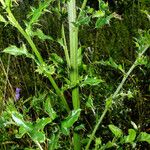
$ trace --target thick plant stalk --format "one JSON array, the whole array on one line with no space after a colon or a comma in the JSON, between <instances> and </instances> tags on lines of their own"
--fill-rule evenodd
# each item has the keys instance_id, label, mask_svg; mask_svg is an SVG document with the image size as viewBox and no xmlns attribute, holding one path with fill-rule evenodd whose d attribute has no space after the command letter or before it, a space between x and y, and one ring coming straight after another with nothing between
<instances>
[{"instance_id":1,"label":"thick plant stalk","mask_svg":"<svg viewBox=\"0 0 150 150\"><path fill-rule=\"evenodd\" d=\"M68 13L69 31L70 49L70 79L72 84L76 86L72 89L72 101L74 110L76 110L80 108L79 92L78 81L78 61L77 63L78 57L78 26L77 28L74 24L76 21L76 0L72 0L68 1ZM81 149L80 142L80 135L78 133L74 132L73 135L73 140L74 150L79 150Z\"/></svg>"},{"instance_id":2,"label":"thick plant stalk","mask_svg":"<svg viewBox=\"0 0 150 150\"><path fill-rule=\"evenodd\" d=\"M74 24L76 21L76 1L74 0L70 0L68 3L68 14L69 28L69 32L70 48L70 66L71 64L70 73L70 78L73 85L75 85L75 89L74 87L72 91L72 96L73 108L76 109L80 108L79 93L79 88L77 87L78 79L78 64L77 60L78 54L78 29Z\"/></svg>"},{"instance_id":3,"label":"thick plant stalk","mask_svg":"<svg viewBox=\"0 0 150 150\"><path fill-rule=\"evenodd\" d=\"M42 57L36 47L33 41L29 35L24 31L18 22L13 15L9 7L6 10L8 14L8 18L13 25L14 26L15 26L24 37L28 42L36 56L40 64L41 65L45 65L45 62L44 62ZM60 98L61 99L64 106L68 113L70 112L70 109L68 104L63 93L62 92L59 88L52 76L50 74L46 73L47 76L51 83L57 94Z\"/></svg>"},{"instance_id":4,"label":"thick plant stalk","mask_svg":"<svg viewBox=\"0 0 150 150\"><path fill-rule=\"evenodd\" d=\"M121 82L112 96L112 100L114 100L119 93L123 86L125 82L131 73L138 64L138 59L141 58L141 57L146 51L149 47L150 45L145 45L145 47L141 53L140 52L137 58L126 74L123 78ZM98 122L95 126L93 131L91 135L87 145L86 146L85 150L89 150L90 145L92 141L94 138L96 132L99 126L103 120L107 112L111 106L112 104L108 107L105 107L105 108L101 116L98 121Z\"/></svg>"}]
</instances>

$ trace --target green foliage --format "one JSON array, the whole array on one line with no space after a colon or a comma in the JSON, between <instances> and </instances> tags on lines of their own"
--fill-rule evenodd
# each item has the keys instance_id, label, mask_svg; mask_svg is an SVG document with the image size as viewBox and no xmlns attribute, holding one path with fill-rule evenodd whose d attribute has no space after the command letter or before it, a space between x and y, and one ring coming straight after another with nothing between
<instances>
[{"instance_id":1,"label":"green foliage","mask_svg":"<svg viewBox=\"0 0 150 150\"><path fill-rule=\"evenodd\" d=\"M2 22L6 23L7 22L1 14L0 16L0 22Z\"/></svg>"},{"instance_id":2,"label":"green foliage","mask_svg":"<svg viewBox=\"0 0 150 150\"><path fill-rule=\"evenodd\" d=\"M115 136L116 137L118 138L122 136L122 130L117 127L113 125L109 125L109 128L111 131Z\"/></svg>"},{"instance_id":3,"label":"green foliage","mask_svg":"<svg viewBox=\"0 0 150 150\"><path fill-rule=\"evenodd\" d=\"M150 134L149 134L145 132L141 132L139 135L139 137L138 141L144 141L149 143L150 145Z\"/></svg>"},{"instance_id":4,"label":"green foliage","mask_svg":"<svg viewBox=\"0 0 150 150\"><path fill-rule=\"evenodd\" d=\"M145 132L140 132L138 136L137 137L138 132L137 130L131 129L128 130L128 134L127 136L125 135L124 137L123 132L120 128L119 128L116 126L112 124L111 125L110 123L109 128L114 135L115 136L112 141L108 141L106 144L102 144L102 141L99 139L100 150L103 150L114 147L114 148L121 149L126 143L126 145L128 144L132 145L132 148L136 148L135 147L138 141L143 141L141 140L148 142L149 144L149 136L150 134L149 134ZM96 143L98 142L96 141L95 141ZM97 147L97 144L96 145Z\"/></svg>"},{"instance_id":5,"label":"green foliage","mask_svg":"<svg viewBox=\"0 0 150 150\"><path fill-rule=\"evenodd\" d=\"M45 12L47 7L49 6L52 1L53 3L53 0L46 0L48 1L40 2L40 3L38 8L34 8L34 7L31 8L32 12L31 11L27 17L31 20L28 22L26 22L26 27L27 25L26 31L27 33L31 33L29 32L32 31L32 26L37 23L38 23L39 19L44 12ZM37 34L39 35L40 32L41 35L41 31Z\"/></svg>"},{"instance_id":6,"label":"green foliage","mask_svg":"<svg viewBox=\"0 0 150 150\"><path fill-rule=\"evenodd\" d=\"M3 52L16 56L22 55L26 55L26 57L28 53L24 44L21 48L17 48L16 46L11 46L3 50Z\"/></svg>"},{"instance_id":7,"label":"green foliage","mask_svg":"<svg viewBox=\"0 0 150 150\"><path fill-rule=\"evenodd\" d=\"M72 5L75 0L67 1L58 1L50 0L30 2L31 10L28 1L0 0L2 6L0 9L0 20L1 24L0 33L5 36L0 38L0 48L4 49L0 59L0 67L2 70L0 82L0 103L2 107L0 114L0 143L1 141L0 149L37 149L47 149L51 150L58 149L72 149L79 150L80 148L100 150L109 149L133 149L150 144L150 135L145 132L141 132L141 129L149 131L146 126L149 122L149 118L144 116L149 116L149 111L147 103L149 95L149 73L148 69L150 65L149 61L150 33L148 29L149 10L145 11L144 7L149 3L146 1L140 1L140 6L133 2L131 8L125 9L129 1L119 1L115 3L118 13L121 15L123 8L125 12L121 16L116 13L112 13L109 9L109 4L101 0L97 1L98 8L92 8L86 0L82 1L77 1L76 6ZM14 99L16 94L14 89L21 86L21 97L18 101ZM25 56L23 57L6 57L5 53L16 56ZM133 129L130 128L130 121L134 119L138 126L132 121ZM18 13L19 9L22 11L26 10L23 14ZM7 102L7 98L12 96L11 100ZM113 122L124 130L112 124ZM10 25L16 27L13 30ZM143 30L136 31L141 27ZM96 1L91 1L93 5ZM136 37L133 42L132 37ZM134 14L139 16L137 19ZM141 6L144 11L141 12ZM120 19L118 21L112 18ZM48 83L47 78L49 79L50 83ZM120 3L122 7L119 9ZM77 15L74 11L77 10ZM96 131L101 130L101 132Z\"/></svg>"},{"instance_id":8,"label":"green foliage","mask_svg":"<svg viewBox=\"0 0 150 150\"><path fill-rule=\"evenodd\" d=\"M92 86L97 85L104 82L102 79L92 78L91 78L87 76L86 76L84 80L82 82L80 86L83 87L87 85L91 85Z\"/></svg>"},{"instance_id":9,"label":"green foliage","mask_svg":"<svg viewBox=\"0 0 150 150\"><path fill-rule=\"evenodd\" d=\"M69 135L69 130L78 119L80 115L81 109L77 109L79 110L73 110L66 119L61 122L61 130L63 134L68 135Z\"/></svg>"},{"instance_id":10,"label":"green foliage","mask_svg":"<svg viewBox=\"0 0 150 150\"><path fill-rule=\"evenodd\" d=\"M129 129L128 132L129 135L125 137L125 143L131 143L132 145L132 141L133 143L136 137L136 131L133 129Z\"/></svg>"},{"instance_id":11,"label":"green foliage","mask_svg":"<svg viewBox=\"0 0 150 150\"><path fill-rule=\"evenodd\" d=\"M35 37L33 36L36 36L43 41L47 40L45 39L52 40L54 39L50 36L44 34L42 30L38 29L34 32L31 31L31 34L30 32L31 36Z\"/></svg>"}]
</instances>

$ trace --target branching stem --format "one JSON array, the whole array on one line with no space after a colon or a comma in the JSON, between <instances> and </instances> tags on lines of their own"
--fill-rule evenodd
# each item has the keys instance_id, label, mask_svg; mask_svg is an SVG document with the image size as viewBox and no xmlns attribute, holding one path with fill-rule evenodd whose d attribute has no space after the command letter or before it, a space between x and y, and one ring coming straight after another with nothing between
<instances>
[{"instance_id":1,"label":"branching stem","mask_svg":"<svg viewBox=\"0 0 150 150\"><path fill-rule=\"evenodd\" d=\"M139 54L137 58L126 74L123 78L121 82L114 93L112 97L113 101L114 100L122 88L125 82L131 73L138 64L138 60L146 51L149 47L150 45L145 45L145 46L142 52L140 53ZM89 150L90 145L95 136L95 134L100 125L103 120L103 118L104 118L106 114L109 109L110 108L106 107L105 108L96 125L95 126L93 131L91 135L87 145L86 146L85 150Z\"/></svg>"}]
</instances>

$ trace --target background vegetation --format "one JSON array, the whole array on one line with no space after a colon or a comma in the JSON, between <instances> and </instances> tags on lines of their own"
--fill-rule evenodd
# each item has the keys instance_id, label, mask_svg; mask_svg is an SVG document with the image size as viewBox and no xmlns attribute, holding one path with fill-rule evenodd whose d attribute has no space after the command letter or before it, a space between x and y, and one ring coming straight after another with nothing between
<instances>
[{"instance_id":1,"label":"background vegetation","mask_svg":"<svg viewBox=\"0 0 150 150\"><path fill-rule=\"evenodd\" d=\"M79 32L79 45L82 49L82 54L83 60L82 64L79 68L79 74L83 76L95 77L101 79L101 83L92 86L86 85L80 88L81 110L80 119L76 122L74 126L81 127L80 131L82 138L82 146L86 146L89 137L93 129L105 107L105 99L112 94L120 83L122 78L122 72L115 66L121 64L124 70L128 70L132 65L137 57L137 53L135 39L139 37L139 32L150 30L150 23L147 16L140 10L145 10L150 11L150 0L139 0L135 1L127 0L108 0L109 8L111 12L116 12L119 19L114 18L106 25L99 29L95 28L95 20L92 20L88 25L82 26ZM43 149L73 149L72 137L73 131L67 136L59 132L62 121L66 118L67 114L58 96L47 78L41 74L37 73L39 71L34 61L23 56L16 57L1 52L7 47L15 44L18 48L24 43L29 50L30 48L26 41L18 30L9 24L4 26L4 24L0 23L0 84L0 112L1 116L0 123L0 149L4 150L11 149L36 149L35 145L27 134L23 135L21 138L17 138L19 127L8 122L6 123L4 119L10 120L9 112L15 109L24 116L24 119L34 124L40 118L47 117L49 113L54 116L54 121L49 125L45 125L43 129L48 140L42 143ZM141 132L145 132L150 134L150 61L150 52L148 48L145 54L146 59L137 67L133 71L124 85L117 99L111 108L107 113L101 125L96 132L95 139L91 144L91 149L99 149L108 142L112 140L114 136L107 126L113 124L120 128L126 136L128 133L128 129L137 127L137 134ZM38 26L46 35L49 35L54 39L50 40L42 40L35 36L33 41L47 64L53 63L55 66L55 72L53 76L59 87L65 87L64 82L67 75L66 62L60 59L64 57L64 52L62 46L56 41L62 37L62 23L64 24L67 41L69 38L69 33L67 20L66 5L60 4L57 0L47 9L50 11L43 14L35 28ZM31 10L31 7L38 7L39 2L32 0L18 1L19 6L15 6L12 11L19 23L25 28L24 21ZM149 142L133 142L122 144L121 141L116 141L117 145L113 149L129 149L150 150ZM64 94L71 109L72 109L71 93L71 89L67 89ZM88 0L87 6L98 10L98 1ZM20 89L20 100L15 100L16 88ZM57 59L52 53L56 53L61 57ZM5 15L1 6L0 8L0 14ZM82 4L82 0L77 3L78 8ZM50 113L47 107L51 108ZM54 146L47 146L52 144L53 142ZM51 103L48 102L49 96ZM133 146L136 143L136 148Z\"/></svg>"}]
</instances>

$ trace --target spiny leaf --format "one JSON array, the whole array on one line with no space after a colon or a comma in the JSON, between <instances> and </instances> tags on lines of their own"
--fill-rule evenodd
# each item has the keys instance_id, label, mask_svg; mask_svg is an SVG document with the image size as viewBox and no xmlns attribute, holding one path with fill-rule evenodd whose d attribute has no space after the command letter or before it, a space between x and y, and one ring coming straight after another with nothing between
<instances>
[{"instance_id":1,"label":"spiny leaf","mask_svg":"<svg viewBox=\"0 0 150 150\"><path fill-rule=\"evenodd\" d=\"M101 83L105 81L101 79L97 79L96 77L91 78L93 77L90 77L86 76L84 80L83 82L82 80L82 84L81 82L80 87L82 87L88 85L94 86L95 85L99 85L97 84Z\"/></svg>"},{"instance_id":2,"label":"spiny leaf","mask_svg":"<svg viewBox=\"0 0 150 150\"><path fill-rule=\"evenodd\" d=\"M32 129L32 124L30 123L26 123L23 119L22 115L17 112L13 112L12 117L14 121L15 121L18 126L22 126L26 131L31 131Z\"/></svg>"},{"instance_id":3,"label":"spiny leaf","mask_svg":"<svg viewBox=\"0 0 150 150\"><path fill-rule=\"evenodd\" d=\"M40 131L38 130L43 130L46 125L52 122L52 119L50 118L42 118L37 120L36 119L36 124L34 126L34 130Z\"/></svg>"},{"instance_id":4,"label":"spiny leaf","mask_svg":"<svg viewBox=\"0 0 150 150\"><path fill-rule=\"evenodd\" d=\"M44 107L45 111L46 111L52 120L54 120L57 116L56 112L54 110L51 105L51 101L50 98L47 98L45 102Z\"/></svg>"},{"instance_id":5,"label":"spiny leaf","mask_svg":"<svg viewBox=\"0 0 150 150\"><path fill-rule=\"evenodd\" d=\"M49 39L47 40L52 40L53 42L53 38L51 36L47 35L45 35L41 29L37 29L36 31L31 33L32 36L36 36L40 39L44 41L44 40Z\"/></svg>"},{"instance_id":6,"label":"spiny leaf","mask_svg":"<svg viewBox=\"0 0 150 150\"><path fill-rule=\"evenodd\" d=\"M30 136L33 141L38 141L40 143L46 142L45 141L46 138L44 133L34 130L31 130L33 131L29 133Z\"/></svg>"},{"instance_id":7,"label":"spiny leaf","mask_svg":"<svg viewBox=\"0 0 150 150\"><path fill-rule=\"evenodd\" d=\"M32 7L31 10L32 8L32 12L27 16L30 17L31 17L31 19L28 24L27 28L31 28L31 27L33 24L38 22L40 17L44 12L44 11L50 4L53 0L47 0L45 1L40 3L39 7L37 9Z\"/></svg>"},{"instance_id":8,"label":"spiny leaf","mask_svg":"<svg viewBox=\"0 0 150 150\"><path fill-rule=\"evenodd\" d=\"M111 131L115 136L115 137L120 138L121 137L123 133L121 129L116 126L112 124L111 125L110 123L109 128Z\"/></svg>"},{"instance_id":9,"label":"spiny leaf","mask_svg":"<svg viewBox=\"0 0 150 150\"><path fill-rule=\"evenodd\" d=\"M110 21L113 17L112 13L111 15L110 15L106 17L101 17L97 19L96 23L95 28L100 28L107 24L109 24Z\"/></svg>"},{"instance_id":10,"label":"spiny leaf","mask_svg":"<svg viewBox=\"0 0 150 150\"><path fill-rule=\"evenodd\" d=\"M40 74L44 74L45 76L54 74L55 73L55 69L54 65L48 65L44 64L46 65L38 65L36 71L37 72Z\"/></svg>"},{"instance_id":11,"label":"spiny leaf","mask_svg":"<svg viewBox=\"0 0 150 150\"><path fill-rule=\"evenodd\" d=\"M81 109L77 109L79 110L73 110L69 116L63 121L62 121L61 125L61 129L63 134L68 135L69 134L69 130L78 119L80 115Z\"/></svg>"},{"instance_id":12,"label":"spiny leaf","mask_svg":"<svg viewBox=\"0 0 150 150\"><path fill-rule=\"evenodd\" d=\"M19 131L19 132L20 133L16 134L16 138L22 138L23 135L27 133L27 130L22 126L20 126Z\"/></svg>"},{"instance_id":13,"label":"spiny leaf","mask_svg":"<svg viewBox=\"0 0 150 150\"><path fill-rule=\"evenodd\" d=\"M17 46L11 45L13 46L8 47L2 51L5 53L6 53L16 56L23 55L27 55L28 53L27 49L26 48L24 44L21 48L15 47Z\"/></svg>"},{"instance_id":14,"label":"spiny leaf","mask_svg":"<svg viewBox=\"0 0 150 150\"><path fill-rule=\"evenodd\" d=\"M63 57L61 57L55 53L52 53L50 57L50 60L54 61L53 62L53 63L61 65L62 64L64 64L64 62L62 58Z\"/></svg>"},{"instance_id":15,"label":"spiny leaf","mask_svg":"<svg viewBox=\"0 0 150 150\"><path fill-rule=\"evenodd\" d=\"M104 17L105 13L105 11L99 10L95 12L92 17L95 18Z\"/></svg>"}]
</instances>

